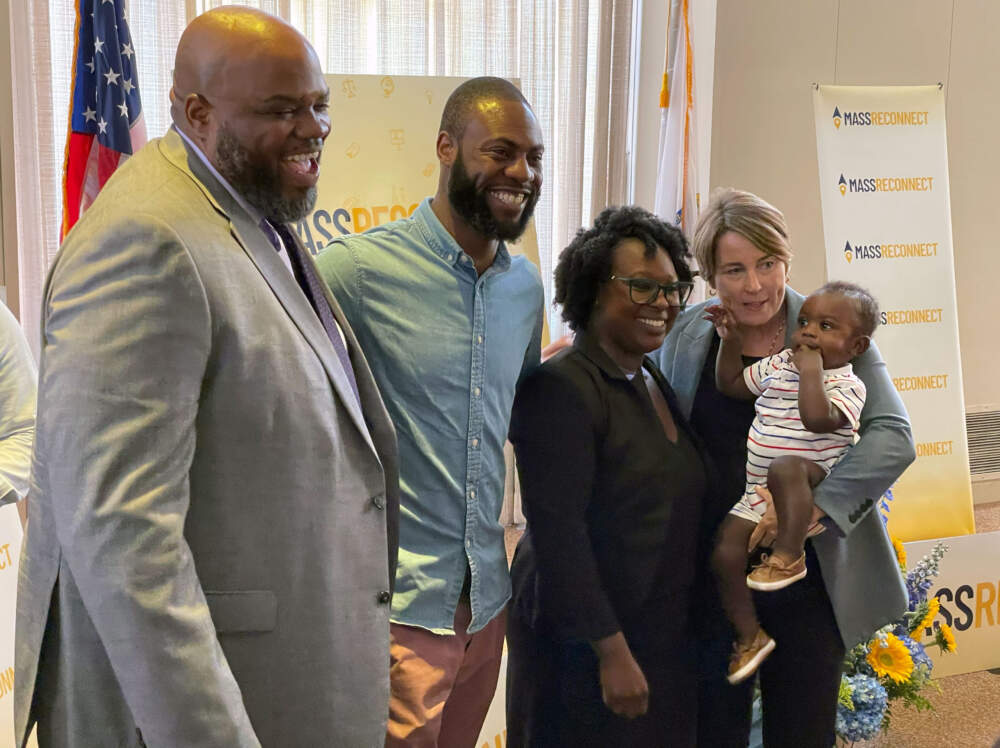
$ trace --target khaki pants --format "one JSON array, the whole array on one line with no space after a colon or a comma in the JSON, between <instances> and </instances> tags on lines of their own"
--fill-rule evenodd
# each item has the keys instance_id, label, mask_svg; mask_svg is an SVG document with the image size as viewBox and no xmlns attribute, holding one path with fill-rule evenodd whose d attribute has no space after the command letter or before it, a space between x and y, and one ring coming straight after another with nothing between
<instances>
[{"instance_id":1,"label":"khaki pants","mask_svg":"<svg viewBox=\"0 0 1000 748\"><path fill-rule=\"evenodd\" d=\"M496 689L506 624L506 608L475 635L466 633L471 614L469 601L460 601L454 619L455 635L439 635L418 627L391 623L390 676L391 687L390 708L386 748L474 748Z\"/></svg>"}]
</instances>

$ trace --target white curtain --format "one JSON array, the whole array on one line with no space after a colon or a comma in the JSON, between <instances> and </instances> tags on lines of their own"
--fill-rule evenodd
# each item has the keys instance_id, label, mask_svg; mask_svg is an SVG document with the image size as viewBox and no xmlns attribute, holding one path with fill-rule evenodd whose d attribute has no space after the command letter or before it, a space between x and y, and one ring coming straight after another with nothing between
<instances>
[{"instance_id":1,"label":"white curtain","mask_svg":"<svg viewBox=\"0 0 1000 748\"><path fill-rule=\"evenodd\" d=\"M186 23L198 13L226 3L256 7L289 20L313 42L327 73L472 76L489 75L518 78L542 125L546 146L543 195L536 210L541 269L548 300L552 297L552 268L561 248L605 204L620 204L627 199L627 119L632 52L632 0L130 0L128 17L139 66L139 85L149 138L160 136L169 125L168 98L175 45ZM40 300L45 273L57 249L61 208L61 174L67 123L74 26L74 0L20 0L12 5L12 54L17 153L15 162L20 263L20 317L32 345L37 349ZM554 310L549 319L552 338L566 332Z\"/></svg>"},{"instance_id":2,"label":"white curtain","mask_svg":"<svg viewBox=\"0 0 1000 748\"><path fill-rule=\"evenodd\" d=\"M15 131L15 183L18 230L20 321L36 357L38 352L41 298L46 272L58 248L62 211L62 174L68 122L74 46L75 10L74 0L19 0L11 5L11 51ZM139 87L149 138L162 134L170 123L168 98L175 47L186 22L186 0L130 0L129 24L137 54Z\"/></svg>"}]
</instances>

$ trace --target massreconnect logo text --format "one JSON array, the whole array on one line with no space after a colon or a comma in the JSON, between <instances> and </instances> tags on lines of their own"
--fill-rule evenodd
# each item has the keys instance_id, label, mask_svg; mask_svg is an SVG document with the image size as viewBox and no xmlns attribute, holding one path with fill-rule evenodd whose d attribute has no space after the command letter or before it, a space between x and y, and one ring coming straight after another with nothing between
<instances>
[{"instance_id":1,"label":"massreconnect logo text","mask_svg":"<svg viewBox=\"0 0 1000 748\"><path fill-rule=\"evenodd\" d=\"M837 183L840 194L845 195L849 192L854 193L889 192L921 192L933 190L934 177L930 176L902 177L874 177L846 178L842 173Z\"/></svg>"},{"instance_id":2,"label":"massreconnect logo text","mask_svg":"<svg viewBox=\"0 0 1000 748\"><path fill-rule=\"evenodd\" d=\"M946 373L935 373L916 376L907 376L893 377L892 380L898 392L922 391L931 390L942 390L948 388L948 379L949 375Z\"/></svg>"},{"instance_id":3,"label":"massreconnect logo text","mask_svg":"<svg viewBox=\"0 0 1000 748\"><path fill-rule=\"evenodd\" d=\"M876 243L853 243L845 242L844 253L846 261L851 264L854 260L864 261L869 260L892 260L937 257L939 242Z\"/></svg>"},{"instance_id":4,"label":"massreconnect logo text","mask_svg":"<svg viewBox=\"0 0 1000 748\"><path fill-rule=\"evenodd\" d=\"M912 325L935 324L942 323L944 308L917 308L915 309L901 309L880 311L881 325Z\"/></svg>"},{"instance_id":5,"label":"massreconnect logo text","mask_svg":"<svg viewBox=\"0 0 1000 748\"><path fill-rule=\"evenodd\" d=\"M926 126L928 122L928 111L847 111L841 112L836 106L833 113L833 122L837 130L843 125L847 127L872 126Z\"/></svg>"}]
</instances>

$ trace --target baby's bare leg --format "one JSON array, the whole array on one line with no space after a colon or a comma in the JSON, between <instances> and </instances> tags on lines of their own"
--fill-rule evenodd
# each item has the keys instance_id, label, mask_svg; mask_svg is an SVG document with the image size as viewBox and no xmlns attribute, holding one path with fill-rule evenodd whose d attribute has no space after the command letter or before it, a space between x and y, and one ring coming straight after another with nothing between
<instances>
[{"instance_id":1,"label":"baby's bare leg","mask_svg":"<svg viewBox=\"0 0 1000 748\"><path fill-rule=\"evenodd\" d=\"M767 486L772 495L778 520L777 534L773 549L774 554L788 564L798 559L803 552L806 535L812 518L813 504L812 490L827 474L812 461L792 456L782 456L774 459L768 470Z\"/></svg>"},{"instance_id":2,"label":"baby's bare leg","mask_svg":"<svg viewBox=\"0 0 1000 748\"><path fill-rule=\"evenodd\" d=\"M716 544L712 556L712 567L718 581L718 588L724 611L735 629L737 641L741 646L748 646L754 639L760 627L750 591L746 583L746 572L748 561L747 543L756 524L746 519L730 514L724 519L718 532Z\"/></svg>"}]
</instances>

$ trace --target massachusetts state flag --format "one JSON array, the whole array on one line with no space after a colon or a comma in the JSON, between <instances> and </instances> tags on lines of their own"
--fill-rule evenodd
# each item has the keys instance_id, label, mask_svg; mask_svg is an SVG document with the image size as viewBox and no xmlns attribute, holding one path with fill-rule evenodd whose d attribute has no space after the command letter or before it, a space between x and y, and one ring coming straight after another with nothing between
<instances>
[{"instance_id":1,"label":"massachusetts state flag","mask_svg":"<svg viewBox=\"0 0 1000 748\"><path fill-rule=\"evenodd\" d=\"M654 212L663 220L677 225L690 240L699 212L699 187L697 183L696 135L697 129L694 93L694 71L689 10L689 0L670 0L665 68L660 96L661 118L657 181Z\"/></svg>"},{"instance_id":2,"label":"massachusetts state flag","mask_svg":"<svg viewBox=\"0 0 1000 748\"><path fill-rule=\"evenodd\" d=\"M697 148L698 123L694 84L694 67L689 0L670 0L665 67L660 95L661 123L654 211L661 219L679 227L688 239L692 238L699 214L700 199ZM707 287L703 279L698 276L689 304L700 302L707 297Z\"/></svg>"},{"instance_id":3,"label":"massachusetts state flag","mask_svg":"<svg viewBox=\"0 0 1000 748\"><path fill-rule=\"evenodd\" d=\"M118 166L145 143L146 137L139 93L135 54L125 15L124 0L76 0L77 30L73 59L75 72L64 171L63 218L61 236L66 235L84 211L90 206L105 183Z\"/></svg>"}]
</instances>

